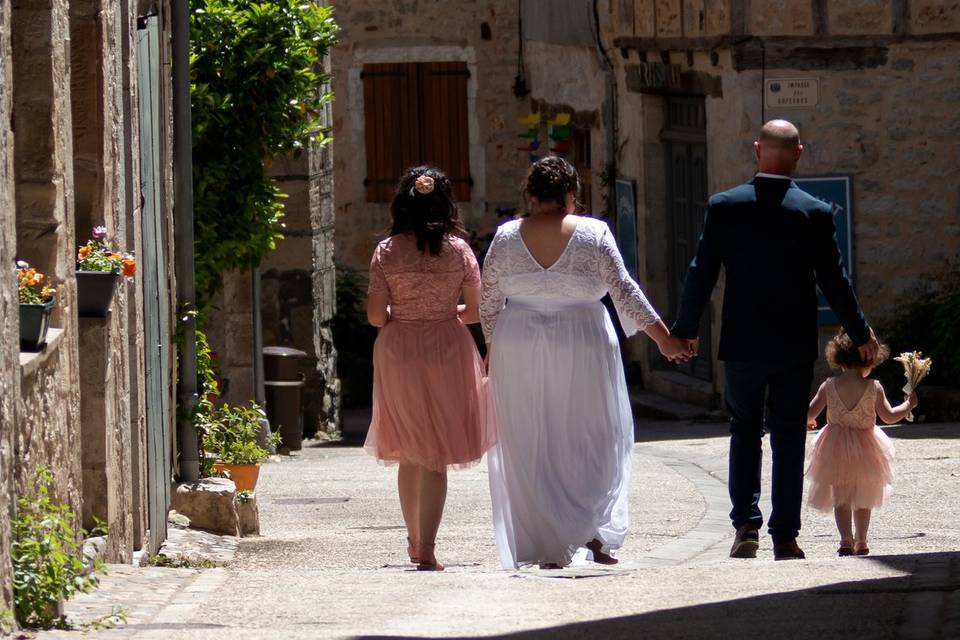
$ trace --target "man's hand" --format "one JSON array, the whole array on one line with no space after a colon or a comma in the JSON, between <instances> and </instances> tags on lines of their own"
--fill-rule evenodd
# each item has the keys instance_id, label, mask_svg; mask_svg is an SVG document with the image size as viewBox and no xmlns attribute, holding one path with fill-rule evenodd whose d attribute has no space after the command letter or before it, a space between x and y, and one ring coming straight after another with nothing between
<instances>
[{"instance_id":1,"label":"man's hand","mask_svg":"<svg viewBox=\"0 0 960 640\"><path fill-rule=\"evenodd\" d=\"M692 339L686 339L686 351L689 357L697 357L699 350L699 338L694 338Z\"/></svg>"},{"instance_id":2,"label":"man's hand","mask_svg":"<svg viewBox=\"0 0 960 640\"><path fill-rule=\"evenodd\" d=\"M858 348L862 363L870 363L874 362L878 354L880 345L878 340L872 328L870 328L870 337L868 342Z\"/></svg>"}]
</instances>

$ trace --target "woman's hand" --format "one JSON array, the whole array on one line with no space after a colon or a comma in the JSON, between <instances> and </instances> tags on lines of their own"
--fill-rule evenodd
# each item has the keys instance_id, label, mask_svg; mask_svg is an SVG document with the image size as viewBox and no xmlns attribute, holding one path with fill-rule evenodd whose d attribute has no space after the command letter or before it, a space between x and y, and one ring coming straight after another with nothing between
<instances>
[{"instance_id":1,"label":"woman's hand","mask_svg":"<svg viewBox=\"0 0 960 640\"><path fill-rule=\"evenodd\" d=\"M808 431L812 431L816 429L817 427L817 423L816 419L812 419L807 421L807 429Z\"/></svg>"},{"instance_id":2,"label":"woman's hand","mask_svg":"<svg viewBox=\"0 0 960 640\"><path fill-rule=\"evenodd\" d=\"M685 362L694 355L689 346L688 341L673 335L666 335L656 342L662 355L666 358L673 361Z\"/></svg>"}]
</instances>

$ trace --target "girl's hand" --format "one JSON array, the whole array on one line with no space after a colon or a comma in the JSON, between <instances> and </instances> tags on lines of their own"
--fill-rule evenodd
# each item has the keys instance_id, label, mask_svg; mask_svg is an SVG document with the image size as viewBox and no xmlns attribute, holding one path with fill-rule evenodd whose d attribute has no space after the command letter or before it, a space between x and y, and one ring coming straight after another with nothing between
<instances>
[{"instance_id":1,"label":"girl's hand","mask_svg":"<svg viewBox=\"0 0 960 640\"><path fill-rule=\"evenodd\" d=\"M812 419L807 421L807 429L808 431L812 431L816 429L817 428L817 424L816 419Z\"/></svg>"},{"instance_id":2,"label":"girl's hand","mask_svg":"<svg viewBox=\"0 0 960 640\"><path fill-rule=\"evenodd\" d=\"M910 409L915 408L918 404L918 398L916 393L913 392L906 396L905 397L905 401L908 405Z\"/></svg>"}]
</instances>

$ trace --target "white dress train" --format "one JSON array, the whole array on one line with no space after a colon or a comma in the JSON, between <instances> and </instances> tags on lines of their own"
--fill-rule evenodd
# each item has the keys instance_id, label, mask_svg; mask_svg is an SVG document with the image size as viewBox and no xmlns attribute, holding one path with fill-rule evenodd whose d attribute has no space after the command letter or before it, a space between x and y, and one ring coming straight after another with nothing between
<instances>
[{"instance_id":1,"label":"white dress train","mask_svg":"<svg viewBox=\"0 0 960 640\"><path fill-rule=\"evenodd\" d=\"M596 537L608 551L621 547L628 527L628 490L633 439L633 422L615 329L600 298L610 293L627 336L659 320L637 283L629 277L611 232L603 221L578 217L577 226L560 258L546 269L536 262L521 238L518 220L500 226L485 259L482 281L481 321L486 339L491 346L489 388L498 430L498 442L487 454L497 548L505 569L538 563L568 564L578 548Z\"/></svg>"}]
</instances>

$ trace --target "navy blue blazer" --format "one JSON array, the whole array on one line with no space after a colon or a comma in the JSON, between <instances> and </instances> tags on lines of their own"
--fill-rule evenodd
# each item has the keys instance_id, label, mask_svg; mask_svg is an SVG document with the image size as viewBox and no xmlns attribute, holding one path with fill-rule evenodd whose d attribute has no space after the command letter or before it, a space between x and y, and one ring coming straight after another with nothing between
<instances>
[{"instance_id":1,"label":"navy blue blazer","mask_svg":"<svg viewBox=\"0 0 960 640\"><path fill-rule=\"evenodd\" d=\"M697 337L700 318L709 300L722 266L726 272L719 354L720 360L737 361L797 362L815 360L819 357L817 284L856 345L867 343L870 331L841 260L835 233L834 207L804 192L791 179L755 176L750 182L710 197L703 232L686 277L673 333L684 338Z\"/></svg>"}]
</instances>

